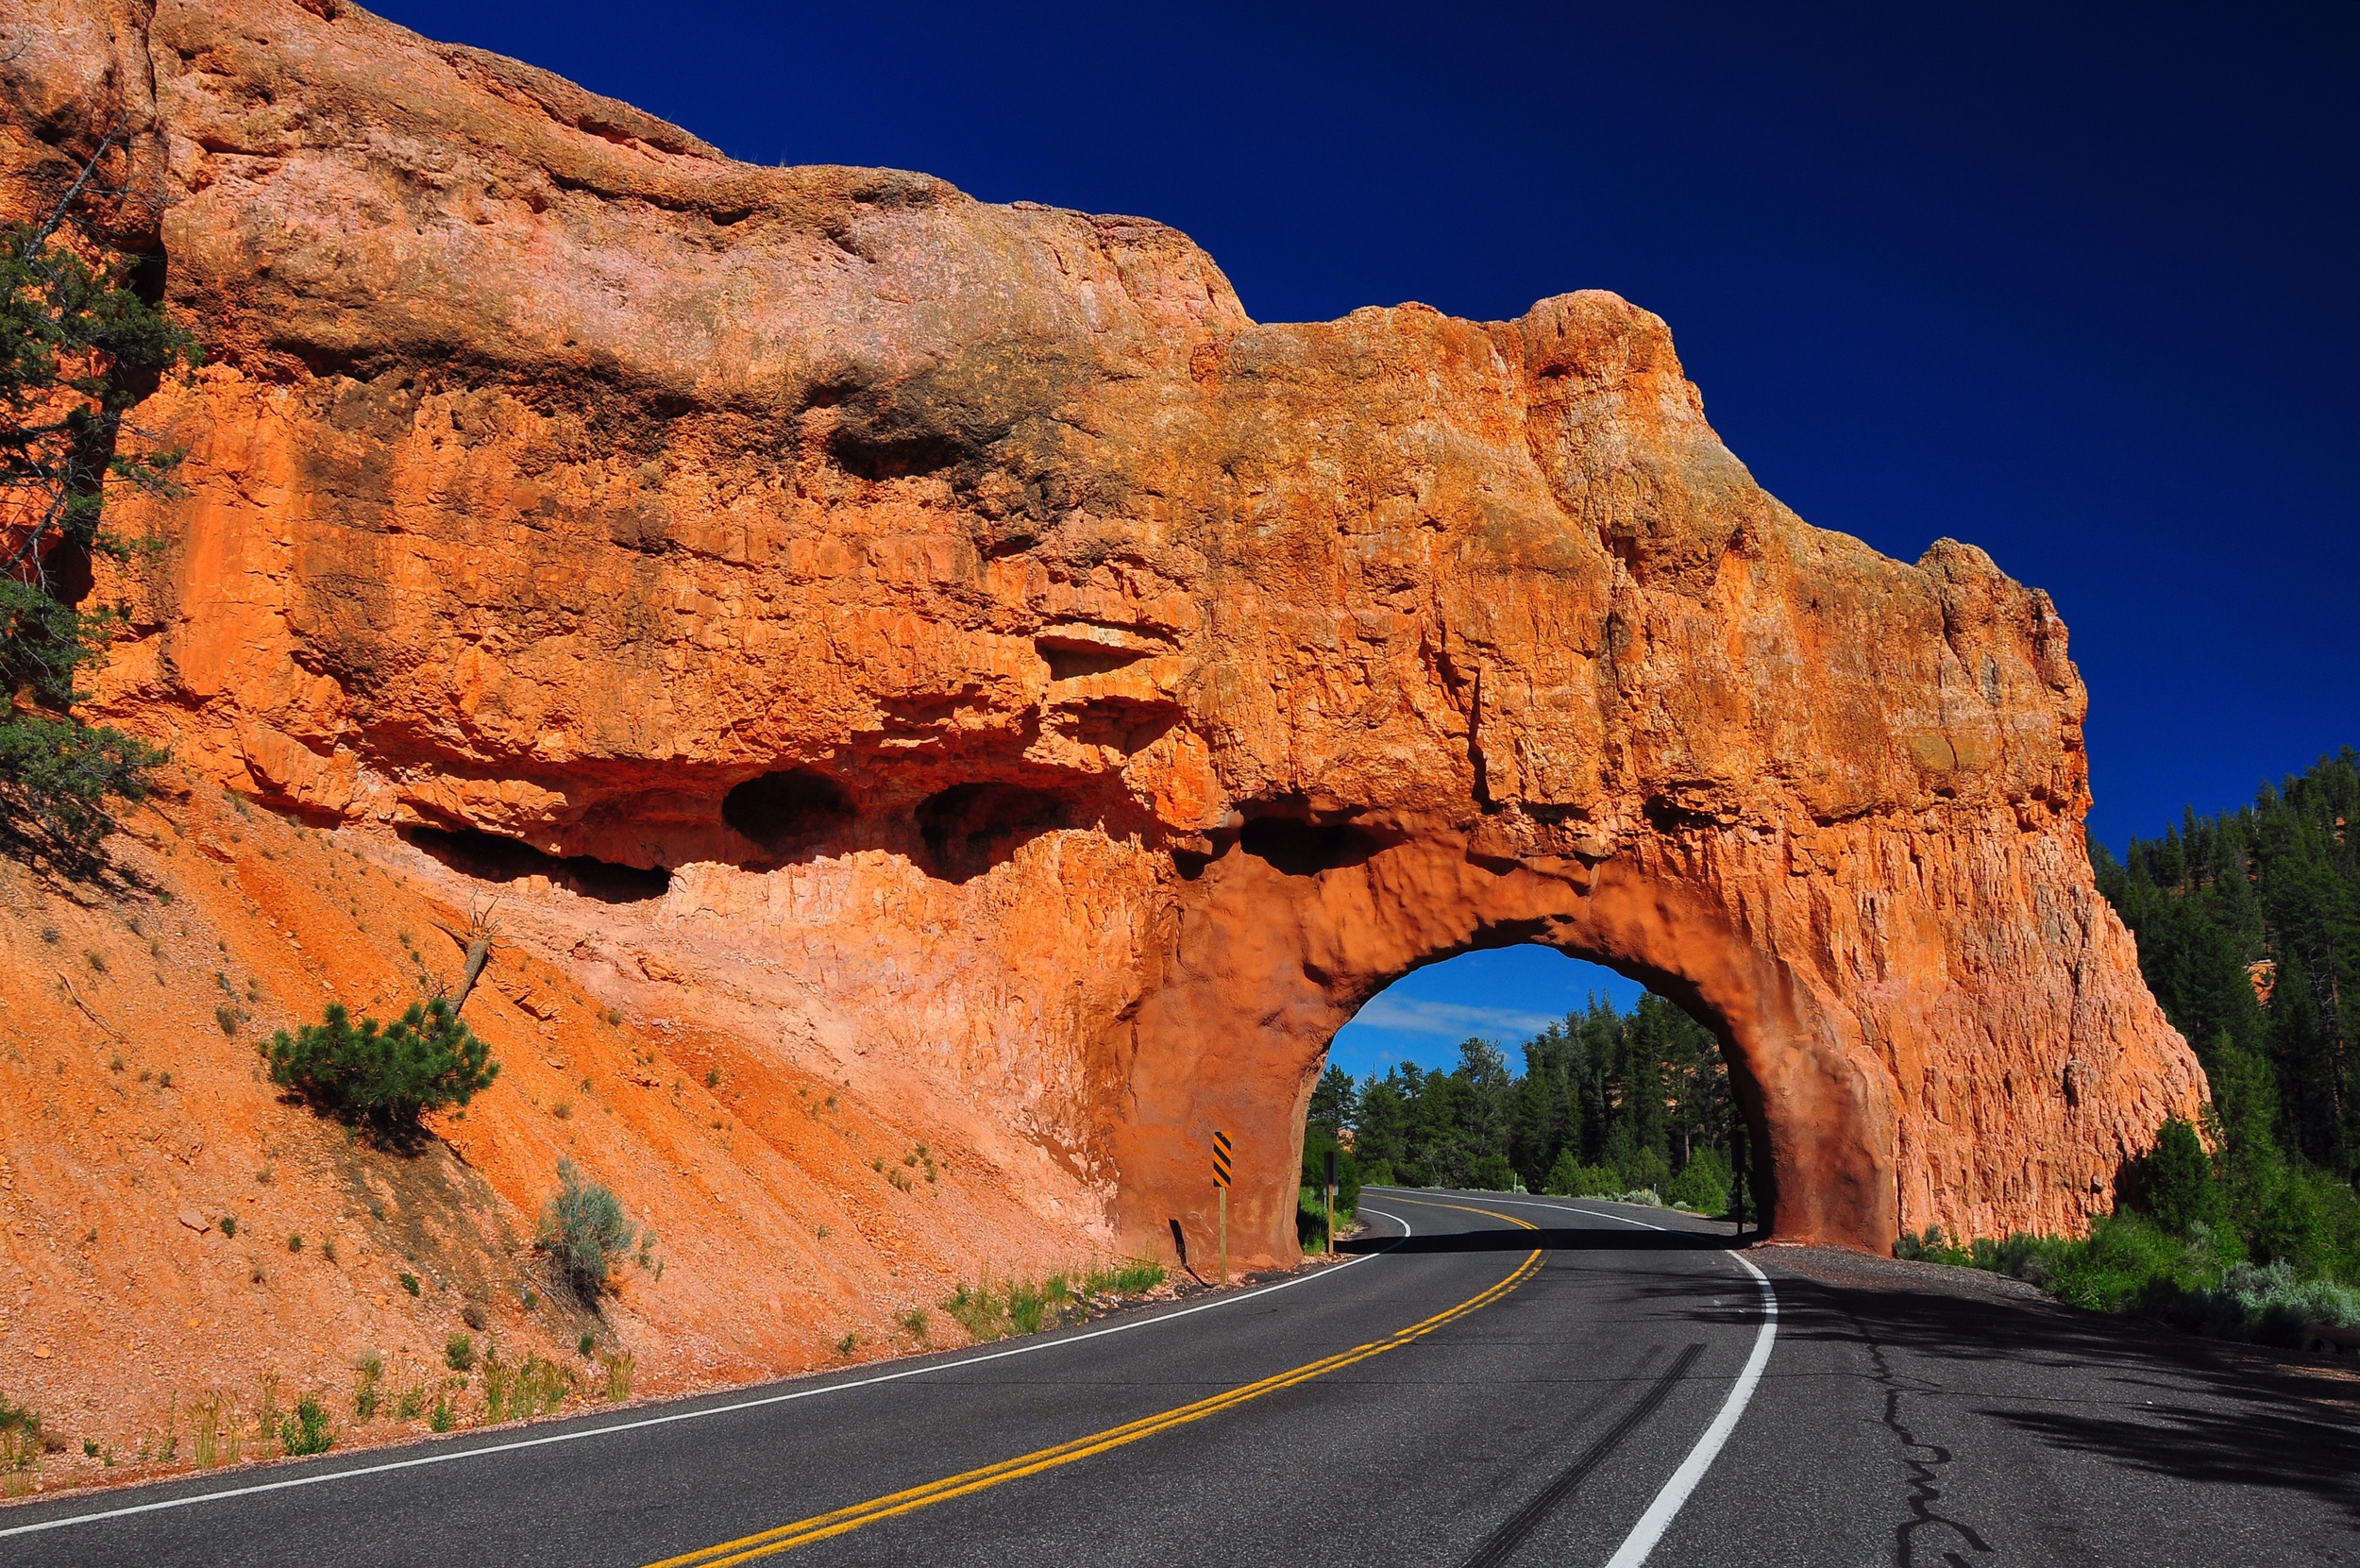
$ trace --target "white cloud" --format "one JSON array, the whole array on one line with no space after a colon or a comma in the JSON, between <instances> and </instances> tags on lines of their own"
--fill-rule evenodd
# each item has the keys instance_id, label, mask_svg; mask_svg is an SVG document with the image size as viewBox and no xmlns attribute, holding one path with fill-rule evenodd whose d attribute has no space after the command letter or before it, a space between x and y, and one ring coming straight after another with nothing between
<instances>
[{"instance_id":1,"label":"white cloud","mask_svg":"<svg viewBox=\"0 0 2360 1568\"><path fill-rule=\"evenodd\" d=\"M1558 1020L1550 1016L1518 1010L1393 998L1382 995L1368 1003L1353 1020L1352 1025L1391 1032L1435 1036L1456 1040L1474 1036L1518 1038L1534 1035Z\"/></svg>"}]
</instances>

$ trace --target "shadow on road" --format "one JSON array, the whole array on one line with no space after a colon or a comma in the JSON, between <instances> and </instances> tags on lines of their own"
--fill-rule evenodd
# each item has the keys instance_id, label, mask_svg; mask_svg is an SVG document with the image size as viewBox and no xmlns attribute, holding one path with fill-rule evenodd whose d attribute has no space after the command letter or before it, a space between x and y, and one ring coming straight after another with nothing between
<instances>
[{"instance_id":1,"label":"shadow on road","mask_svg":"<svg viewBox=\"0 0 2360 1568\"><path fill-rule=\"evenodd\" d=\"M2152 1321L2087 1312L2048 1301L2014 1300L1938 1290L1837 1285L1779 1270L1777 1275L1781 1346L1808 1340L1870 1348L1864 1378L1904 1397L1959 1398L2033 1441L2178 1481L2257 1487L2318 1500L2360 1520L2360 1384L2258 1349L2209 1341ZM1666 1278L1644 1287L1663 1303L1700 1322L1727 1323L1729 1311L1694 1301L1693 1284Z\"/></svg>"},{"instance_id":2,"label":"shadow on road","mask_svg":"<svg viewBox=\"0 0 2360 1568\"><path fill-rule=\"evenodd\" d=\"M1877 1388L1876 1406L1922 1397L1961 1400L2033 1442L2187 1484L2252 1486L2326 1505L2360 1522L2360 1380L2270 1351L2207 1340L2153 1321L2084 1311L2051 1301L1995 1295L1938 1272L1885 1283L1878 1274L1897 1268L1891 1260L1772 1250L1751 1255L1774 1272L1783 1351L1812 1342L1869 1351L1858 1375ZM1561 1252L1693 1253L1732 1250L1739 1240L1728 1233L1571 1227L1512 1228L1469 1216L1478 1230L1345 1240L1338 1250L1363 1253L1523 1253L1536 1246ZM1632 1282L1668 1311L1725 1329L1758 1321L1758 1307L1742 1294L1703 1300L1692 1273L1665 1271Z\"/></svg>"},{"instance_id":3,"label":"shadow on road","mask_svg":"<svg viewBox=\"0 0 2360 1568\"><path fill-rule=\"evenodd\" d=\"M1587 1229L1544 1226L1529 1230L1498 1226L1456 1233L1414 1234L1407 1238L1357 1238L1338 1242L1340 1253L1471 1253L1526 1252L1537 1246L1555 1251L1676 1252L1728 1251L1739 1243L1733 1236L1661 1231Z\"/></svg>"}]
</instances>

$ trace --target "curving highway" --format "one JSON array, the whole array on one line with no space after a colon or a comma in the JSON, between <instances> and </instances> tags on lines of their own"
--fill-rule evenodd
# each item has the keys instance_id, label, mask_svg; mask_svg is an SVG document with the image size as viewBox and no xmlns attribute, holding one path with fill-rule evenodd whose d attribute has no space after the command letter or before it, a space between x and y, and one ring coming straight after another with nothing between
<instances>
[{"instance_id":1,"label":"curving highway","mask_svg":"<svg viewBox=\"0 0 2360 1568\"><path fill-rule=\"evenodd\" d=\"M0 1509L0 1564L487 1564L705 1568L746 1562L989 1564L2079 1564L2360 1563L2360 1488L2351 1386L2041 1303L1926 1288L1926 1271L1770 1249L1731 1252L1728 1227L1625 1205L1372 1188L1361 1204L1374 1235L1348 1263L1056 1335L716 1396Z\"/></svg>"}]
</instances>

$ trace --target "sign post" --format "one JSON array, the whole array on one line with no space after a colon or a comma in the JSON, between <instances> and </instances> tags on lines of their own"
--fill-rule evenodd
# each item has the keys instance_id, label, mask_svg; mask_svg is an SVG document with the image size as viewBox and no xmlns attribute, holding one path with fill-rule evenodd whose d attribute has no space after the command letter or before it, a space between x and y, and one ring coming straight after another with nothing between
<instances>
[{"instance_id":1,"label":"sign post","mask_svg":"<svg viewBox=\"0 0 2360 1568\"><path fill-rule=\"evenodd\" d=\"M1227 1194L1232 1179L1232 1142L1225 1131L1216 1130L1213 1135L1213 1172L1219 1202L1219 1279L1225 1288L1228 1282L1226 1236Z\"/></svg>"},{"instance_id":2,"label":"sign post","mask_svg":"<svg viewBox=\"0 0 2360 1568\"><path fill-rule=\"evenodd\" d=\"M1745 1220L1745 1191L1747 1168L1745 1132L1744 1123L1741 1120L1732 1126L1734 1204L1733 1207L1738 1238L1742 1239Z\"/></svg>"},{"instance_id":3,"label":"sign post","mask_svg":"<svg viewBox=\"0 0 2360 1568\"><path fill-rule=\"evenodd\" d=\"M1336 1148L1330 1147L1325 1154L1326 1218L1326 1252L1332 1257L1336 1243L1335 1218L1336 1194L1339 1179L1340 1155Z\"/></svg>"}]
</instances>

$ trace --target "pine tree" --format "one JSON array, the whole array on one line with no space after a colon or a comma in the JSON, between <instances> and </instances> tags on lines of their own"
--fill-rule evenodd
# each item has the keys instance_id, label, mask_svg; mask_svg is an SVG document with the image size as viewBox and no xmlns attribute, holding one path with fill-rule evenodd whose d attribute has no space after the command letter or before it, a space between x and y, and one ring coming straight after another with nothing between
<instances>
[{"instance_id":1,"label":"pine tree","mask_svg":"<svg viewBox=\"0 0 2360 1568\"><path fill-rule=\"evenodd\" d=\"M1707 1159L1691 1188L1705 1195L1726 1187L1729 1118L1727 1075L1713 1037L1666 1000L1649 995L1627 1016L1599 996L1523 1043L1524 1071L1512 1072L1498 1044L1479 1037L1461 1043L1458 1067L1444 1073L1405 1063L1363 1081L1357 1092L1355 1148L1367 1179L1418 1185L1504 1189L1520 1177L1532 1190L1558 1189L1576 1182L1584 1191L1663 1186L1694 1160ZM1306 1122L1306 1149L1321 1133L1325 1078Z\"/></svg>"},{"instance_id":2,"label":"pine tree","mask_svg":"<svg viewBox=\"0 0 2360 1568\"><path fill-rule=\"evenodd\" d=\"M118 150L111 135L66 179L42 220L0 228L0 685L8 700L0 713L0 832L20 851L40 847L71 860L85 860L112 825L108 801L137 801L164 753L136 738L74 717L79 671L100 660L123 618L121 609L79 603L93 555L125 559L139 548L103 526L108 481L163 492L174 458L125 450L126 416L165 372L194 362L195 342L134 287L137 260L109 248L89 215L102 168Z\"/></svg>"},{"instance_id":3,"label":"pine tree","mask_svg":"<svg viewBox=\"0 0 2360 1568\"><path fill-rule=\"evenodd\" d=\"M1306 1120L1310 1123L1323 1128L1332 1136L1354 1123L1357 1094L1351 1075L1339 1066L1329 1065L1315 1087L1309 1102Z\"/></svg>"}]
</instances>

